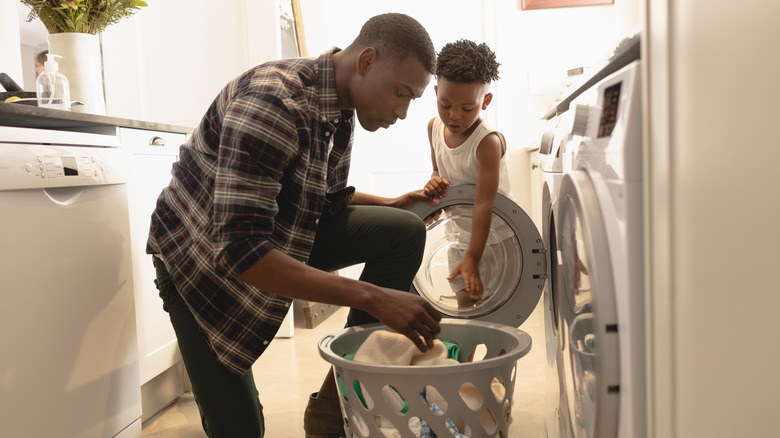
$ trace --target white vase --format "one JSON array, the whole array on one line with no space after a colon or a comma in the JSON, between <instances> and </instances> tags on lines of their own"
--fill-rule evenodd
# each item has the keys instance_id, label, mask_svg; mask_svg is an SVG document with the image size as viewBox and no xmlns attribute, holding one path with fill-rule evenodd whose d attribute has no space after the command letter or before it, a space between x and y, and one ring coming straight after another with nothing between
<instances>
[{"instance_id":1,"label":"white vase","mask_svg":"<svg viewBox=\"0 0 780 438\"><path fill-rule=\"evenodd\" d=\"M59 70L67 77L70 84L70 93L72 101L79 101L84 105L73 105L70 111L101 115L106 115L106 108L104 92L102 61L99 37L91 34L71 32L48 34L49 53L63 56L58 58Z\"/></svg>"}]
</instances>

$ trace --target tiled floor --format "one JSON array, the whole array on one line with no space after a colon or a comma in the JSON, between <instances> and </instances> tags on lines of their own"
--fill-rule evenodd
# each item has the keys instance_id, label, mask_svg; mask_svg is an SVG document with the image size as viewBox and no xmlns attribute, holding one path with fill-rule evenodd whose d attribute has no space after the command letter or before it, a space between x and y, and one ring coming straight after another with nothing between
<instances>
[{"instance_id":1,"label":"tiled floor","mask_svg":"<svg viewBox=\"0 0 780 438\"><path fill-rule=\"evenodd\" d=\"M296 327L292 338L276 338L252 369L264 408L267 438L303 438L303 413L309 394L317 391L330 365L319 356L317 344L323 336L341 329L346 319L346 309L342 308L314 329ZM509 429L509 438L545 438L545 368L544 317L540 303L521 328L533 338L532 350L518 361L517 380L514 393L513 420ZM200 426L200 420L195 402L190 394L185 394L175 404L144 423L143 434L144 438L199 438L206 437Z\"/></svg>"}]
</instances>

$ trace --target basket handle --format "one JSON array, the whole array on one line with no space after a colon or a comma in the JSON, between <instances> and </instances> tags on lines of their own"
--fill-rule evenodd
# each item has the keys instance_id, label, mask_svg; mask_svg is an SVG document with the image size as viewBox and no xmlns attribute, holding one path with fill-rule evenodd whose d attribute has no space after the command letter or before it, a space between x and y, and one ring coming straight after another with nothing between
<instances>
[{"instance_id":1,"label":"basket handle","mask_svg":"<svg viewBox=\"0 0 780 438\"><path fill-rule=\"evenodd\" d=\"M333 334L329 334L322 338L319 343L322 350L328 352L333 352L330 348L330 344L335 340L336 336Z\"/></svg>"}]
</instances>

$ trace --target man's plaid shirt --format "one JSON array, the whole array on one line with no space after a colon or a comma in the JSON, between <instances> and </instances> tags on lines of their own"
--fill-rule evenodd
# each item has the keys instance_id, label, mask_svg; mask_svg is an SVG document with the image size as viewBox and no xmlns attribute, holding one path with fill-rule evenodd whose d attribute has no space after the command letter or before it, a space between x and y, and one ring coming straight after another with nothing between
<instances>
[{"instance_id":1,"label":"man's plaid shirt","mask_svg":"<svg viewBox=\"0 0 780 438\"><path fill-rule=\"evenodd\" d=\"M232 372L241 375L247 371L270 343L289 309L291 299L265 292L238 280L238 276L275 248L305 263L312 247L320 215L339 211L351 202L355 190L347 185L355 112L339 110L332 59L335 48L314 59L296 59L270 62L254 68L233 80L219 93L190 139L181 148L179 160L172 168L172 180L159 197L152 217L147 252L162 256L174 284L189 307L220 362Z\"/></svg>"}]
</instances>

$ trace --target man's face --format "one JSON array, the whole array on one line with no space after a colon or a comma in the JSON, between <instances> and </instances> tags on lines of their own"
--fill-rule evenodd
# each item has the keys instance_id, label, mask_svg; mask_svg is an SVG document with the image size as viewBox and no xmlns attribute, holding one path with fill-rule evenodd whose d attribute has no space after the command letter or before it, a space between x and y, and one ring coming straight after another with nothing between
<instances>
[{"instance_id":1,"label":"man's face","mask_svg":"<svg viewBox=\"0 0 780 438\"><path fill-rule=\"evenodd\" d=\"M386 56L379 56L369 47L372 52L359 61L358 74L353 79L350 89L358 120L363 128L373 132L380 128L387 128L399 119L405 119L411 100L421 97L432 76L416 57L408 56L402 61Z\"/></svg>"}]
</instances>

